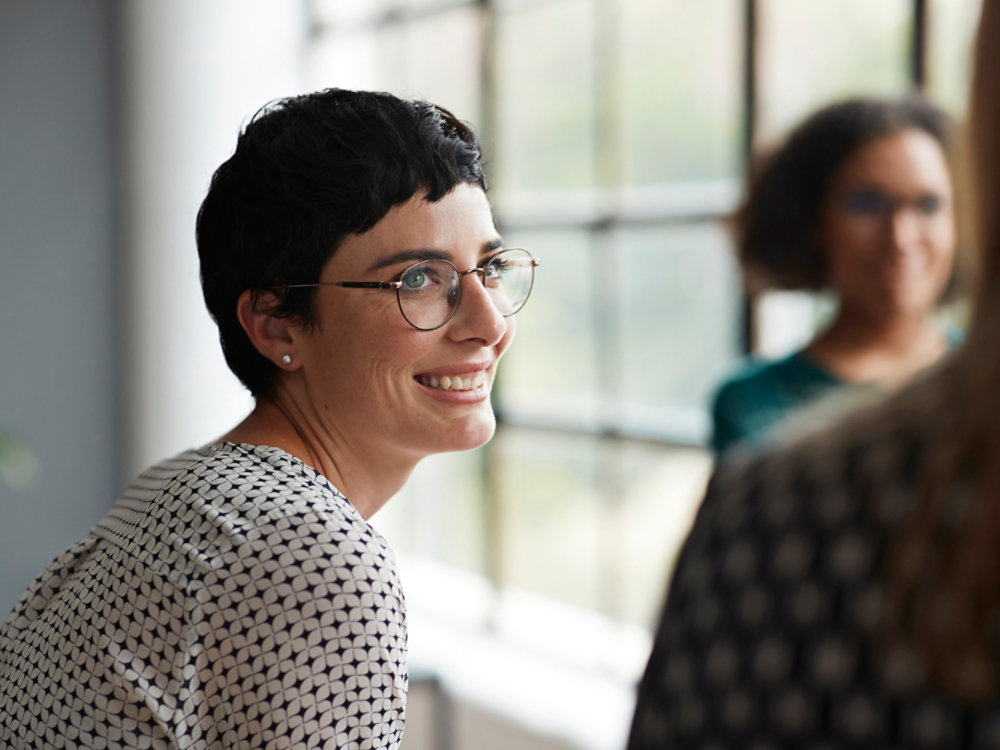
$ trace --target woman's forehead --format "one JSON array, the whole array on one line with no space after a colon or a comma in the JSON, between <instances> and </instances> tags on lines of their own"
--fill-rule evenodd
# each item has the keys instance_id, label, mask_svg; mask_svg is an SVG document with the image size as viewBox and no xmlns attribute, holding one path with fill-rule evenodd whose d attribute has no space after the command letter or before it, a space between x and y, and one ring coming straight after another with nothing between
<instances>
[{"instance_id":1,"label":"woman's forehead","mask_svg":"<svg viewBox=\"0 0 1000 750\"><path fill-rule=\"evenodd\" d=\"M346 236L330 263L368 269L438 257L447 258L468 255L477 256L497 248L502 244L494 223L492 212L485 194L479 187L462 183L437 201L428 201L423 193L415 195L405 202L395 206L370 229L363 233Z\"/></svg>"},{"instance_id":2,"label":"woman's forehead","mask_svg":"<svg viewBox=\"0 0 1000 750\"><path fill-rule=\"evenodd\" d=\"M950 169L942 146L934 137L922 130L914 128L907 128L870 140L861 146L845 160L838 171L839 176L847 177L851 176L892 179L896 178L917 177L927 180L949 180Z\"/></svg>"}]
</instances>

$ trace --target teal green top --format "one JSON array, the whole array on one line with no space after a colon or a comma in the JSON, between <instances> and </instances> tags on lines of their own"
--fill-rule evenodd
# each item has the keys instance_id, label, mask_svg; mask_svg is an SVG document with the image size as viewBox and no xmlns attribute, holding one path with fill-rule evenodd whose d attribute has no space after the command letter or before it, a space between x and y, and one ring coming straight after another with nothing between
<instances>
[{"instance_id":1,"label":"teal green top","mask_svg":"<svg viewBox=\"0 0 1000 750\"><path fill-rule=\"evenodd\" d=\"M842 386L846 383L813 362L801 350L780 360L768 362L750 358L741 370L721 384L714 396L711 412L713 426L712 447L717 457L736 443L745 443L751 446L764 444L768 431L794 411Z\"/></svg>"},{"instance_id":2,"label":"teal green top","mask_svg":"<svg viewBox=\"0 0 1000 750\"><path fill-rule=\"evenodd\" d=\"M713 399L711 408L712 426L711 446L716 457L739 442L750 448L765 445L773 428L796 411L838 389L869 389L879 387L871 383L857 384L844 381L821 367L806 356L802 349L782 359L767 361L751 357L747 358L741 368L718 387ZM957 348L964 339L964 332L957 327L949 325L944 332L950 349Z\"/></svg>"}]
</instances>

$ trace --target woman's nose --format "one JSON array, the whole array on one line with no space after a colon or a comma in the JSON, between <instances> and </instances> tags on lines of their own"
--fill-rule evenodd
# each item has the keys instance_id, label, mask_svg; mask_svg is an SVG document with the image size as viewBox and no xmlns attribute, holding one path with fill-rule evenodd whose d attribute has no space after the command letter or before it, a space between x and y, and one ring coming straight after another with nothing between
<instances>
[{"instance_id":1,"label":"woman's nose","mask_svg":"<svg viewBox=\"0 0 1000 750\"><path fill-rule=\"evenodd\" d=\"M889 217L891 237L895 247L904 247L919 239L922 235L924 230L924 221L916 207L904 205L897 207Z\"/></svg>"},{"instance_id":2,"label":"woman's nose","mask_svg":"<svg viewBox=\"0 0 1000 750\"><path fill-rule=\"evenodd\" d=\"M458 339L481 339L488 346L492 346L499 342L507 332L510 319L503 316L483 282L482 274L476 269L462 274L461 279L462 288L458 308L449 324L449 334Z\"/></svg>"}]
</instances>

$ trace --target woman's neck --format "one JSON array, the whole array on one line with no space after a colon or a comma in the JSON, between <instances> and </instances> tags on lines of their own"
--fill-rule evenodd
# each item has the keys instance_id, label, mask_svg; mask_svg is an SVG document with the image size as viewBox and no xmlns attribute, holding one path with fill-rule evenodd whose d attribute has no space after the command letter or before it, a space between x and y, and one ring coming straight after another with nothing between
<instances>
[{"instance_id":1,"label":"woman's neck","mask_svg":"<svg viewBox=\"0 0 1000 750\"><path fill-rule=\"evenodd\" d=\"M357 450L356 443L337 433L335 429L316 429L317 422L297 408L294 400L285 398L279 393L271 397L258 399L253 411L240 423L222 437L219 441L276 447L298 458L324 476L341 491L365 519L369 518L387 502L406 482L417 460L392 462L384 456L376 459L367 452Z\"/></svg>"},{"instance_id":2,"label":"woman's neck","mask_svg":"<svg viewBox=\"0 0 1000 750\"><path fill-rule=\"evenodd\" d=\"M890 388L903 383L919 371L935 363L947 351L948 343L938 323L928 314L917 316L899 316L878 320L842 309L831 326L813 340L806 349L807 356L828 371L847 382L873 382Z\"/></svg>"}]
</instances>

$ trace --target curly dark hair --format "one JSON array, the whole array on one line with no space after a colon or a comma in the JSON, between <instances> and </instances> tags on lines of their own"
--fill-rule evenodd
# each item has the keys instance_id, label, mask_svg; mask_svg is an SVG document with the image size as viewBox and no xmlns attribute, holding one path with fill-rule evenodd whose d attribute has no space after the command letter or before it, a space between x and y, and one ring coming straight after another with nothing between
<instances>
[{"instance_id":1,"label":"curly dark hair","mask_svg":"<svg viewBox=\"0 0 1000 750\"><path fill-rule=\"evenodd\" d=\"M802 290L818 290L827 287L825 255L819 239L819 228L824 202L835 174L851 155L871 141L910 128L922 130L934 138L948 156L951 125L947 114L919 96L914 95L899 99L856 98L833 104L817 111L796 127L779 148L756 164L745 199L731 219L738 257L751 287Z\"/></svg>"},{"instance_id":2,"label":"curly dark hair","mask_svg":"<svg viewBox=\"0 0 1000 750\"><path fill-rule=\"evenodd\" d=\"M240 133L234 154L216 170L197 217L196 233L204 300L217 325L226 363L256 398L269 392L278 369L256 350L237 319L237 302L243 291L277 290L284 284L317 282L322 268L348 234L362 233L375 225L390 209L424 190L428 201L438 201L461 182L486 189L480 144L472 130L444 108L419 100L404 100L386 93L330 89L271 102L258 111ZM314 288L279 291L272 315L293 318L307 326L315 324Z\"/></svg>"}]
</instances>

